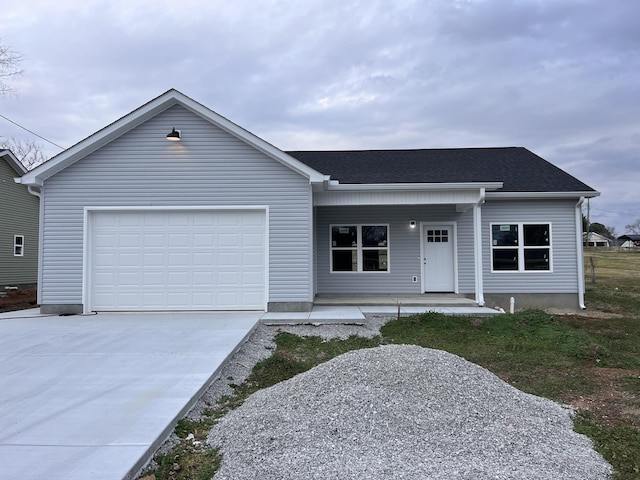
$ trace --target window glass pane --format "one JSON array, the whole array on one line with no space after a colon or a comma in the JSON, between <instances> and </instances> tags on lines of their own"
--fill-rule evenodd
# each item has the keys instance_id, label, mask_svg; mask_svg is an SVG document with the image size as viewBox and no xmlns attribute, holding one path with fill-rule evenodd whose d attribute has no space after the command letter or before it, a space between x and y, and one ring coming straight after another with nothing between
<instances>
[{"instance_id":1,"label":"window glass pane","mask_svg":"<svg viewBox=\"0 0 640 480\"><path fill-rule=\"evenodd\" d=\"M363 246L366 247L387 246L387 226L362 226L362 238Z\"/></svg>"},{"instance_id":2,"label":"window glass pane","mask_svg":"<svg viewBox=\"0 0 640 480\"><path fill-rule=\"evenodd\" d=\"M525 246L549 246L549 226L545 224L546 225L523 225L524 241Z\"/></svg>"},{"instance_id":3,"label":"window glass pane","mask_svg":"<svg viewBox=\"0 0 640 480\"><path fill-rule=\"evenodd\" d=\"M525 270L550 270L549 257L549 249L525 249L524 252Z\"/></svg>"},{"instance_id":4,"label":"window glass pane","mask_svg":"<svg viewBox=\"0 0 640 480\"><path fill-rule=\"evenodd\" d=\"M357 250L332 250L333 267L333 271L357 271Z\"/></svg>"},{"instance_id":5,"label":"window glass pane","mask_svg":"<svg viewBox=\"0 0 640 480\"><path fill-rule=\"evenodd\" d=\"M357 228L354 226L332 226L332 247L353 247L357 246Z\"/></svg>"},{"instance_id":6,"label":"window glass pane","mask_svg":"<svg viewBox=\"0 0 640 480\"><path fill-rule=\"evenodd\" d=\"M493 270L518 270L518 249L498 249L493 251Z\"/></svg>"},{"instance_id":7,"label":"window glass pane","mask_svg":"<svg viewBox=\"0 0 640 480\"><path fill-rule=\"evenodd\" d=\"M16 236L15 239L15 245L23 245L23 237L21 236Z\"/></svg>"},{"instance_id":8,"label":"window glass pane","mask_svg":"<svg viewBox=\"0 0 640 480\"><path fill-rule=\"evenodd\" d=\"M448 230L427 230L427 243L448 243Z\"/></svg>"},{"instance_id":9,"label":"window glass pane","mask_svg":"<svg viewBox=\"0 0 640 480\"><path fill-rule=\"evenodd\" d=\"M381 250L363 250L363 271L387 271L388 260L387 257L387 249Z\"/></svg>"},{"instance_id":10,"label":"window glass pane","mask_svg":"<svg viewBox=\"0 0 640 480\"><path fill-rule=\"evenodd\" d=\"M518 225L510 225L492 225L492 246L513 246L518 244Z\"/></svg>"}]
</instances>

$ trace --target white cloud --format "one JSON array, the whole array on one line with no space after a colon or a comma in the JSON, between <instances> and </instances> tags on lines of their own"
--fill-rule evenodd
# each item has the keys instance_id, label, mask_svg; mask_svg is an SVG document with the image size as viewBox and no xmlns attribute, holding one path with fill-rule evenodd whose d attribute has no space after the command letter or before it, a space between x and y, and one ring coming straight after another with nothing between
<instances>
[{"instance_id":1,"label":"white cloud","mask_svg":"<svg viewBox=\"0 0 640 480\"><path fill-rule=\"evenodd\" d=\"M628 180L636 181L640 100L640 44L637 29L640 4L623 0L481 0L381 1L316 0L160 1L62 1L28 0L4 6L2 41L23 54L25 74L19 83L19 96L0 99L0 108L10 117L61 145L71 145L173 86L283 149L403 148L471 146L526 146L604 193L591 203L604 211L633 212L640 199ZM0 135L20 133L11 126L1 124ZM619 231L635 217L625 220L616 219Z\"/></svg>"}]
</instances>

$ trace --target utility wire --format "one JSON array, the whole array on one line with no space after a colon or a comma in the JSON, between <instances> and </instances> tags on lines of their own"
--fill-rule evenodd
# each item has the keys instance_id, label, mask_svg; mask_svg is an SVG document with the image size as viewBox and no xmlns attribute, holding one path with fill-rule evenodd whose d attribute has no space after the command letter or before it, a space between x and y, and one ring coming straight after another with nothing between
<instances>
[{"instance_id":1,"label":"utility wire","mask_svg":"<svg viewBox=\"0 0 640 480\"><path fill-rule=\"evenodd\" d=\"M12 120L1 114L0 113L0 117L1 117L6 120L24 130L49 143L61 149L62 150L66 149L65 148L53 142L25 127Z\"/></svg>"}]
</instances>

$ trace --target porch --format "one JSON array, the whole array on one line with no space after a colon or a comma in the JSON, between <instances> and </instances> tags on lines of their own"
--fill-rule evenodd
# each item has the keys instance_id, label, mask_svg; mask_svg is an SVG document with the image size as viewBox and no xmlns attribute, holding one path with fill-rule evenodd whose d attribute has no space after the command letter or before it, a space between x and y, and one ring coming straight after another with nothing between
<instances>
[{"instance_id":1,"label":"porch","mask_svg":"<svg viewBox=\"0 0 640 480\"><path fill-rule=\"evenodd\" d=\"M274 325L281 324L365 324L367 316L387 316L391 318L429 312L441 313L445 315L487 317L501 313L491 308L481 307L473 300L454 294L395 295L391 294L366 295L350 294L333 294L331 295L317 295L311 312L267 312L261 318L261 323Z\"/></svg>"},{"instance_id":2,"label":"porch","mask_svg":"<svg viewBox=\"0 0 640 480\"><path fill-rule=\"evenodd\" d=\"M426 293L413 295L409 294L404 295L400 294L322 294L316 295L314 302L314 306L380 306L407 307L478 307L478 303L474 300L457 294L449 293Z\"/></svg>"}]
</instances>

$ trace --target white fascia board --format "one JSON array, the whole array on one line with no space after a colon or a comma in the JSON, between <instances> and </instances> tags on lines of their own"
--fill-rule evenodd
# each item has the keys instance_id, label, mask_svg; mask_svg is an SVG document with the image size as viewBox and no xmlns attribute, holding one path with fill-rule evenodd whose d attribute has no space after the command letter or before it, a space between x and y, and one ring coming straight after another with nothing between
<instances>
[{"instance_id":1,"label":"white fascia board","mask_svg":"<svg viewBox=\"0 0 640 480\"><path fill-rule=\"evenodd\" d=\"M39 166L22 177L21 183L32 185L41 186L43 181L96 150L165 110L177 104L182 106L262 152L309 179L310 183L323 183L325 176L225 118L176 90L172 89L161 95L90 136Z\"/></svg>"},{"instance_id":2,"label":"white fascia board","mask_svg":"<svg viewBox=\"0 0 640 480\"><path fill-rule=\"evenodd\" d=\"M422 191L426 190L435 191L460 190L474 190L478 189L493 190L502 188L503 182L494 182L442 183L403 183L381 184L342 184L330 182L326 189L338 191L364 191L387 190Z\"/></svg>"},{"instance_id":3,"label":"white fascia board","mask_svg":"<svg viewBox=\"0 0 640 480\"><path fill-rule=\"evenodd\" d=\"M176 91L169 91L82 140L29 172L22 177L21 183L31 185L42 186L44 181L84 157L93 152L149 119L174 105L179 103L175 97Z\"/></svg>"},{"instance_id":4,"label":"white fascia board","mask_svg":"<svg viewBox=\"0 0 640 480\"><path fill-rule=\"evenodd\" d=\"M232 135L248 144L265 154L309 179L310 183L323 183L325 179L324 175L274 146L205 106L179 92L174 90L173 93L175 98L178 99L180 104Z\"/></svg>"},{"instance_id":5,"label":"white fascia board","mask_svg":"<svg viewBox=\"0 0 640 480\"><path fill-rule=\"evenodd\" d=\"M578 191L570 192L493 192L487 191L486 195L487 199L498 200L532 199L540 200L541 199L574 199L582 197L587 198L591 198L599 196L601 192L594 191L582 192Z\"/></svg>"},{"instance_id":6,"label":"white fascia board","mask_svg":"<svg viewBox=\"0 0 640 480\"><path fill-rule=\"evenodd\" d=\"M27 170L24 166L13 153L12 151L7 149L2 149L4 150L0 150L0 158L4 158L5 160L12 168L16 173L20 175L24 175L27 171ZM16 183L21 183L17 180L16 178Z\"/></svg>"},{"instance_id":7,"label":"white fascia board","mask_svg":"<svg viewBox=\"0 0 640 480\"><path fill-rule=\"evenodd\" d=\"M204 106L187 97L184 97L183 105L230 134L241 140L287 167L309 179L310 183L317 183L322 184L325 180L325 175L312 168L281 150L271 144Z\"/></svg>"}]
</instances>

